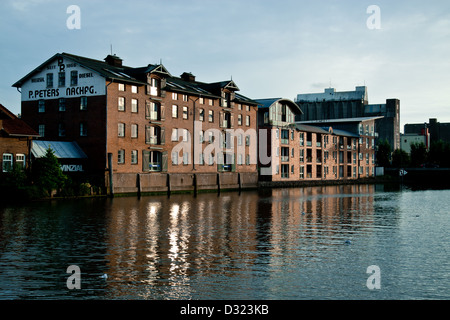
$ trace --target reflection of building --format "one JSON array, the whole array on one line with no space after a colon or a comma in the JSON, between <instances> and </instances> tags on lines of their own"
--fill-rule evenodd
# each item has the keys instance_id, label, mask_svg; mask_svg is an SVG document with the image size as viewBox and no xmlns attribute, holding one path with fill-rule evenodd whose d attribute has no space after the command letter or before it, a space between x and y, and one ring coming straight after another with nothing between
<instances>
[{"instance_id":1,"label":"reflection of building","mask_svg":"<svg viewBox=\"0 0 450 320\"><path fill-rule=\"evenodd\" d=\"M15 165L25 168L27 167L29 163L32 137L33 138L38 136L38 134L24 122L2 105L0 105L0 153L1 169L0 174L10 171L13 167Z\"/></svg>"},{"instance_id":2,"label":"reflection of building","mask_svg":"<svg viewBox=\"0 0 450 320\"><path fill-rule=\"evenodd\" d=\"M257 163L249 163L249 155L256 142L252 138L238 150L238 144L232 144L230 130L239 130L242 142L252 131L256 133L256 103L238 93L239 89L233 80L213 83L198 82L191 73L184 73L179 77L172 76L162 64L133 68L124 66L120 58L110 55L103 61L63 53L55 55L12 86L22 89L22 118L47 141L76 142L89 158L86 172L99 176L96 183L109 185L111 191L122 192L138 192L201 188L225 188L229 186L257 186ZM109 170L110 176L105 176L105 169Z\"/></svg>"},{"instance_id":3,"label":"reflection of building","mask_svg":"<svg viewBox=\"0 0 450 320\"><path fill-rule=\"evenodd\" d=\"M404 131L405 135L408 134L423 135L424 129L428 129L428 132L430 136L430 143L439 141L440 140L450 143L450 123L442 123L438 122L436 118L431 118L428 123L410 124L405 124Z\"/></svg>"},{"instance_id":4,"label":"reflection of building","mask_svg":"<svg viewBox=\"0 0 450 320\"><path fill-rule=\"evenodd\" d=\"M387 139L393 150L400 148L400 101L397 99L387 99L385 104L377 104L369 105L368 100L367 86L356 87L355 91L342 92L338 92L333 88L325 89L324 93L300 94L297 97L296 102L302 110L304 114L299 115L296 120L301 121L323 120L349 118L372 117L377 117L376 123L380 139Z\"/></svg>"}]
</instances>

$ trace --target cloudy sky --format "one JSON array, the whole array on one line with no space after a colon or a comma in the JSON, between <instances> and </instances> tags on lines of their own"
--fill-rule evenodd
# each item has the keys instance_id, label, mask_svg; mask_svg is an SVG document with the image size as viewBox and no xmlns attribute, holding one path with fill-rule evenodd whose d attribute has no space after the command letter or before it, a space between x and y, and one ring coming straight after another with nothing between
<instances>
[{"instance_id":1,"label":"cloudy sky","mask_svg":"<svg viewBox=\"0 0 450 320\"><path fill-rule=\"evenodd\" d=\"M280 97L294 99L298 93L318 93L331 86L340 91L349 91L360 85L367 85L371 104L383 103L389 98L401 99L401 124L426 121L430 118L437 118L441 122L450 122L450 0L411 1L357 0L227 0L131 0L127 1L109 0L1 0L0 7L0 102L15 113L20 113L20 95L11 85L57 52L66 52L101 60L113 50L129 66L137 67L162 62L174 76L186 71L194 73L199 81L212 82L233 79L241 89L241 93L253 99ZM69 5L77 5L81 10L80 29L69 29L66 24L71 15L66 12ZM380 10L380 20L373 20L373 14L366 9L375 4ZM380 29L368 28L367 20L372 24L378 23Z\"/></svg>"}]
</instances>

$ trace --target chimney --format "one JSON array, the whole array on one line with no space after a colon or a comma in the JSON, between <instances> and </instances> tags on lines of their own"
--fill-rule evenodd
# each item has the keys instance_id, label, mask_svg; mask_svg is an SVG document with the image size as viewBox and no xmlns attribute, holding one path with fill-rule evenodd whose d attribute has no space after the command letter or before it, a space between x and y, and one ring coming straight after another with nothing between
<instances>
[{"instance_id":1,"label":"chimney","mask_svg":"<svg viewBox=\"0 0 450 320\"><path fill-rule=\"evenodd\" d=\"M114 54L115 55L109 55L104 59L107 64L116 67L122 67L122 59L118 57Z\"/></svg>"},{"instance_id":2,"label":"chimney","mask_svg":"<svg viewBox=\"0 0 450 320\"><path fill-rule=\"evenodd\" d=\"M180 76L182 80L190 82L195 82L195 76L191 73L184 72L181 76Z\"/></svg>"}]
</instances>

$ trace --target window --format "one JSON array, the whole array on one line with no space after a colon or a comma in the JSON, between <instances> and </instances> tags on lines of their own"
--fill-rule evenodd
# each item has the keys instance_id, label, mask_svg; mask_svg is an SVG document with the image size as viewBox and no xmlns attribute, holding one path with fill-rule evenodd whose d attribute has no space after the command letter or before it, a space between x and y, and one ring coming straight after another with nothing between
<instances>
[{"instance_id":1,"label":"window","mask_svg":"<svg viewBox=\"0 0 450 320\"><path fill-rule=\"evenodd\" d=\"M138 93L138 87L136 86L131 86L131 89L132 93Z\"/></svg>"},{"instance_id":2,"label":"window","mask_svg":"<svg viewBox=\"0 0 450 320\"><path fill-rule=\"evenodd\" d=\"M201 130L199 132L199 143L203 143L204 141L204 132L205 131Z\"/></svg>"},{"instance_id":3,"label":"window","mask_svg":"<svg viewBox=\"0 0 450 320\"><path fill-rule=\"evenodd\" d=\"M246 111L250 111L250 106L248 105L246 105Z\"/></svg>"},{"instance_id":4,"label":"window","mask_svg":"<svg viewBox=\"0 0 450 320\"><path fill-rule=\"evenodd\" d=\"M188 165L189 163L189 153L185 152L187 153L183 153L183 163L184 165Z\"/></svg>"},{"instance_id":5,"label":"window","mask_svg":"<svg viewBox=\"0 0 450 320\"><path fill-rule=\"evenodd\" d=\"M45 137L45 125L39 125L38 130L38 132L41 137Z\"/></svg>"},{"instance_id":6,"label":"window","mask_svg":"<svg viewBox=\"0 0 450 320\"><path fill-rule=\"evenodd\" d=\"M245 138L245 144L246 146L250 146L250 137L248 134Z\"/></svg>"},{"instance_id":7,"label":"window","mask_svg":"<svg viewBox=\"0 0 450 320\"><path fill-rule=\"evenodd\" d=\"M65 74L65 72L59 72L58 75L58 86L60 87L64 87L66 83Z\"/></svg>"},{"instance_id":8,"label":"window","mask_svg":"<svg viewBox=\"0 0 450 320\"><path fill-rule=\"evenodd\" d=\"M242 105L240 104L238 104L238 110L241 111L242 109Z\"/></svg>"},{"instance_id":9,"label":"window","mask_svg":"<svg viewBox=\"0 0 450 320\"><path fill-rule=\"evenodd\" d=\"M138 111L138 100L136 99L132 99L131 104L131 112L133 113L137 113Z\"/></svg>"},{"instance_id":10,"label":"window","mask_svg":"<svg viewBox=\"0 0 450 320\"><path fill-rule=\"evenodd\" d=\"M209 155L209 159L208 163L209 165L213 165L214 164L214 160L215 156L211 153Z\"/></svg>"},{"instance_id":11,"label":"window","mask_svg":"<svg viewBox=\"0 0 450 320\"><path fill-rule=\"evenodd\" d=\"M173 128L172 130L171 141L178 141L178 130L177 128Z\"/></svg>"},{"instance_id":12,"label":"window","mask_svg":"<svg viewBox=\"0 0 450 320\"><path fill-rule=\"evenodd\" d=\"M300 133L300 146L304 146L304 133Z\"/></svg>"},{"instance_id":13,"label":"window","mask_svg":"<svg viewBox=\"0 0 450 320\"><path fill-rule=\"evenodd\" d=\"M45 112L45 100L39 100L38 105L38 112L41 113Z\"/></svg>"},{"instance_id":14,"label":"window","mask_svg":"<svg viewBox=\"0 0 450 320\"><path fill-rule=\"evenodd\" d=\"M300 151L300 162L302 162L303 164L304 160L304 151L302 148Z\"/></svg>"},{"instance_id":15,"label":"window","mask_svg":"<svg viewBox=\"0 0 450 320\"><path fill-rule=\"evenodd\" d=\"M172 93L172 100L178 100L178 94L176 93Z\"/></svg>"},{"instance_id":16,"label":"window","mask_svg":"<svg viewBox=\"0 0 450 320\"><path fill-rule=\"evenodd\" d=\"M189 131L187 129L183 129L183 142L187 142L188 140L189 135Z\"/></svg>"},{"instance_id":17,"label":"window","mask_svg":"<svg viewBox=\"0 0 450 320\"><path fill-rule=\"evenodd\" d=\"M199 112L199 121L204 121L204 113L205 113L204 109L200 109Z\"/></svg>"},{"instance_id":18,"label":"window","mask_svg":"<svg viewBox=\"0 0 450 320\"><path fill-rule=\"evenodd\" d=\"M66 136L66 132L65 125L61 123L60 123L58 127L59 135L59 137L64 137Z\"/></svg>"},{"instance_id":19,"label":"window","mask_svg":"<svg viewBox=\"0 0 450 320\"><path fill-rule=\"evenodd\" d=\"M51 73L50 73L46 75L46 80L47 88L53 88L54 84L53 77L55 76Z\"/></svg>"},{"instance_id":20,"label":"window","mask_svg":"<svg viewBox=\"0 0 450 320\"><path fill-rule=\"evenodd\" d=\"M242 116L240 113L238 116L238 125L242 125Z\"/></svg>"},{"instance_id":21,"label":"window","mask_svg":"<svg viewBox=\"0 0 450 320\"><path fill-rule=\"evenodd\" d=\"M246 155L246 165L250 165L250 155Z\"/></svg>"},{"instance_id":22,"label":"window","mask_svg":"<svg viewBox=\"0 0 450 320\"><path fill-rule=\"evenodd\" d=\"M156 121L161 120L162 116L161 108L160 104L148 101L146 101L146 119Z\"/></svg>"},{"instance_id":23,"label":"window","mask_svg":"<svg viewBox=\"0 0 450 320\"><path fill-rule=\"evenodd\" d=\"M182 97L183 97L183 101L186 102L188 101L188 95L184 95L184 93Z\"/></svg>"},{"instance_id":24,"label":"window","mask_svg":"<svg viewBox=\"0 0 450 320\"><path fill-rule=\"evenodd\" d=\"M121 111L125 111L125 98L123 97L119 97L118 100L118 110Z\"/></svg>"},{"instance_id":25,"label":"window","mask_svg":"<svg viewBox=\"0 0 450 320\"><path fill-rule=\"evenodd\" d=\"M243 165L243 156L242 154L238 154L237 163L237 165Z\"/></svg>"},{"instance_id":26,"label":"window","mask_svg":"<svg viewBox=\"0 0 450 320\"><path fill-rule=\"evenodd\" d=\"M62 112L66 111L66 102L65 98L60 98L59 101L59 111Z\"/></svg>"},{"instance_id":27,"label":"window","mask_svg":"<svg viewBox=\"0 0 450 320\"><path fill-rule=\"evenodd\" d=\"M80 123L80 136L83 137L87 136L87 127L85 123Z\"/></svg>"},{"instance_id":28,"label":"window","mask_svg":"<svg viewBox=\"0 0 450 320\"><path fill-rule=\"evenodd\" d=\"M87 110L87 97L81 97L80 104L80 110Z\"/></svg>"},{"instance_id":29,"label":"window","mask_svg":"<svg viewBox=\"0 0 450 320\"><path fill-rule=\"evenodd\" d=\"M250 116L246 116L246 126L250 126Z\"/></svg>"},{"instance_id":30,"label":"window","mask_svg":"<svg viewBox=\"0 0 450 320\"><path fill-rule=\"evenodd\" d=\"M209 105L212 106L214 105L214 100L213 99L209 99Z\"/></svg>"},{"instance_id":31,"label":"window","mask_svg":"<svg viewBox=\"0 0 450 320\"><path fill-rule=\"evenodd\" d=\"M13 155L11 154L5 154L7 153L3 154L2 171L5 172L10 172L13 167Z\"/></svg>"},{"instance_id":32,"label":"window","mask_svg":"<svg viewBox=\"0 0 450 320\"><path fill-rule=\"evenodd\" d=\"M172 108L172 118L178 118L178 107L177 105L173 105Z\"/></svg>"},{"instance_id":33,"label":"window","mask_svg":"<svg viewBox=\"0 0 450 320\"><path fill-rule=\"evenodd\" d=\"M126 91L125 90L125 84L119 83L118 86L118 90L122 92Z\"/></svg>"},{"instance_id":34,"label":"window","mask_svg":"<svg viewBox=\"0 0 450 320\"><path fill-rule=\"evenodd\" d=\"M200 104L204 104L205 101L204 98L200 97L199 102Z\"/></svg>"},{"instance_id":35,"label":"window","mask_svg":"<svg viewBox=\"0 0 450 320\"><path fill-rule=\"evenodd\" d=\"M213 110L209 110L209 120L210 124L212 122L214 122L214 112Z\"/></svg>"},{"instance_id":36,"label":"window","mask_svg":"<svg viewBox=\"0 0 450 320\"><path fill-rule=\"evenodd\" d=\"M300 179L304 179L304 166L300 166Z\"/></svg>"},{"instance_id":37,"label":"window","mask_svg":"<svg viewBox=\"0 0 450 320\"><path fill-rule=\"evenodd\" d=\"M213 143L214 141L214 137L213 132L209 131L208 134L209 132L209 138L208 139L209 143Z\"/></svg>"},{"instance_id":38,"label":"window","mask_svg":"<svg viewBox=\"0 0 450 320\"><path fill-rule=\"evenodd\" d=\"M138 138L138 125L136 124L132 124L131 127L131 138Z\"/></svg>"},{"instance_id":39,"label":"window","mask_svg":"<svg viewBox=\"0 0 450 320\"><path fill-rule=\"evenodd\" d=\"M138 151L136 150L132 150L131 153L131 164L138 164Z\"/></svg>"},{"instance_id":40,"label":"window","mask_svg":"<svg viewBox=\"0 0 450 320\"><path fill-rule=\"evenodd\" d=\"M188 108L189 107L185 106L183 108L183 119L188 119Z\"/></svg>"},{"instance_id":41,"label":"window","mask_svg":"<svg viewBox=\"0 0 450 320\"><path fill-rule=\"evenodd\" d=\"M78 71L74 70L72 71L71 72L71 81L70 79L71 86L77 86L78 84Z\"/></svg>"},{"instance_id":42,"label":"window","mask_svg":"<svg viewBox=\"0 0 450 320\"><path fill-rule=\"evenodd\" d=\"M148 171L159 172L163 171L162 170L162 154L161 152L153 151L154 152L149 152L149 155L146 161L148 161Z\"/></svg>"},{"instance_id":43,"label":"window","mask_svg":"<svg viewBox=\"0 0 450 320\"><path fill-rule=\"evenodd\" d=\"M125 137L125 124L123 123L119 123L118 126L118 137Z\"/></svg>"},{"instance_id":44,"label":"window","mask_svg":"<svg viewBox=\"0 0 450 320\"><path fill-rule=\"evenodd\" d=\"M161 145L163 142L163 130L158 126L146 126L145 134L146 144L157 145Z\"/></svg>"},{"instance_id":45,"label":"window","mask_svg":"<svg viewBox=\"0 0 450 320\"><path fill-rule=\"evenodd\" d=\"M178 152L172 152L172 165L178 165L178 159L179 155Z\"/></svg>"},{"instance_id":46,"label":"window","mask_svg":"<svg viewBox=\"0 0 450 320\"><path fill-rule=\"evenodd\" d=\"M125 150L119 150L118 153L118 164L124 164L125 162Z\"/></svg>"},{"instance_id":47,"label":"window","mask_svg":"<svg viewBox=\"0 0 450 320\"><path fill-rule=\"evenodd\" d=\"M205 154L201 153L199 155L199 165L204 165L205 163L204 159L204 155Z\"/></svg>"},{"instance_id":48,"label":"window","mask_svg":"<svg viewBox=\"0 0 450 320\"><path fill-rule=\"evenodd\" d=\"M151 80L150 91L150 95L156 96L158 95L159 81L158 79L152 78Z\"/></svg>"},{"instance_id":49,"label":"window","mask_svg":"<svg viewBox=\"0 0 450 320\"><path fill-rule=\"evenodd\" d=\"M26 160L25 162L26 156L23 154L17 154L16 157L16 165L21 168L25 168L26 164Z\"/></svg>"},{"instance_id":50,"label":"window","mask_svg":"<svg viewBox=\"0 0 450 320\"><path fill-rule=\"evenodd\" d=\"M237 137L238 146L242 146L243 142L243 135L241 134L240 133Z\"/></svg>"}]
</instances>

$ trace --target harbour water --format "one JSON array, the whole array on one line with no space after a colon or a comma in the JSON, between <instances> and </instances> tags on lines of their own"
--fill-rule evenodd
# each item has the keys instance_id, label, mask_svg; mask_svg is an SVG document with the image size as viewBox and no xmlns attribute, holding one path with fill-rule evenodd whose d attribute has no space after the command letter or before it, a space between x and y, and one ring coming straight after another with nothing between
<instances>
[{"instance_id":1,"label":"harbour water","mask_svg":"<svg viewBox=\"0 0 450 320\"><path fill-rule=\"evenodd\" d=\"M19 299L74 299L229 300L303 300L354 299L371 300L450 299L449 231L450 227L450 190L415 190L405 187L391 188L383 185L317 186L316 187L192 195L83 199L0 206L0 300ZM74 265L80 268L80 289L69 289L67 268ZM379 287L370 287L368 279L374 276ZM367 273L370 266L376 266L379 272Z\"/></svg>"}]
</instances>

